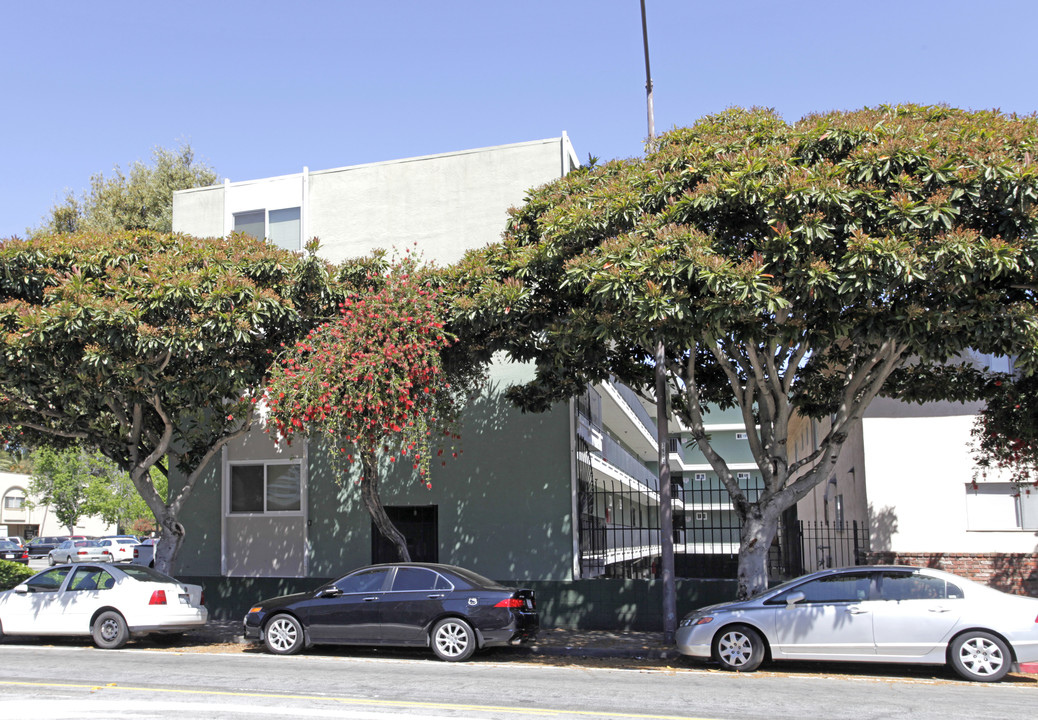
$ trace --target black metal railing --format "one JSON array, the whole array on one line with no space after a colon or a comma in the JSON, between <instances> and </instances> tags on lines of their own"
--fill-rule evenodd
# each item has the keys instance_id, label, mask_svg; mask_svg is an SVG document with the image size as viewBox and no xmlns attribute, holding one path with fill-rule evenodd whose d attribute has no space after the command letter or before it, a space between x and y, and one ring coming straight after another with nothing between
<instances>
[{"instance_id":1,"label":"black metal railing","mask_svg":"<svg viewBox=\"0 0 1038 720\"><path fill-rule=\"evenodd\" d=\"M658 495L595 473L590 461L592 450L581 441L578 461L581 570L582 577L644 578L657 576L660 551ZM675 572L678 577L703 578L734 578L737 574L741 524L726 488L715 479L697 480L686 478L673 482ZM795 516L782 525L769 551L769 575L774 582L823 568L865 564L869 549L868 525L863 522L826 523L796 521ZM762 479L756 474L739 480L750 501L756 500L763 488Z\"/></svg>"}]
</instances>

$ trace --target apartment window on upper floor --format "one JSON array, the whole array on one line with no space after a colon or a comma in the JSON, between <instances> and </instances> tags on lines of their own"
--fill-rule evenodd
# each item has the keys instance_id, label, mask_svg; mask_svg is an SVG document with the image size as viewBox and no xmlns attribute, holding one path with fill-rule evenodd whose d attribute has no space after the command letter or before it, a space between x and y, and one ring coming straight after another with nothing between
<instances>
[{"instance_id":1,"label":"apartment window on upper floor","mask_svg":"<svg viewBox=\"0 0 1038 720\"><path fill-rule=\"evenodd\" d=\"M230 465L229 509L231 514L274 514L287 513L296 514L301 511L301 464L297 462L257 462Z\"/></svg>"},{"instance_id":2,"label":"apartment window on upper floor","mask_svg":"<svg viewBox=\"0 0 1038 720\"><path fill-rule=\"evenodd\" d=\"M17 489L8 492L3 501L3 508L9 510L20 510L24 508L25 500L24 491Z\"/></svg>"},{"instance_id":3,"label":"apartment window on upper floor","mask_svg":"<svg viewBox=\"0 0 1038 720\"><path fill-rule=\"evenodd\" d=\"M1013 483L991 482L993 483L979 483L975 486L971 483L965 484L967 519L967 531L1029 531L1038 530L1038 489L1032 485L1019 486Z\"/></svg>"},{"instance_id":4,"label":"apartment window on upper floor","mask_svg":"<svg viewBox=\"0 0 1038 720\"><path fill-rule=\"evenodd\" d=\"M263 209L234 213L233 217L234 223L233 228L234 232L242 232L256 237L270 240L274 245L288 250L297 251L301 250L301 212L299 207L286 208L269 210Z\"/></svg>"},{"instance_id":5,"label":"apartment window on upper floor","mask_svg":"<svg viewBox=\"0 0 1038 720\"><path fill-rule=\"evenodd\" d=\"M738 440L747 440L748 438L748 433L746 432L736 432L735 435L735 439Z\"/></svg>"}]
</instances>

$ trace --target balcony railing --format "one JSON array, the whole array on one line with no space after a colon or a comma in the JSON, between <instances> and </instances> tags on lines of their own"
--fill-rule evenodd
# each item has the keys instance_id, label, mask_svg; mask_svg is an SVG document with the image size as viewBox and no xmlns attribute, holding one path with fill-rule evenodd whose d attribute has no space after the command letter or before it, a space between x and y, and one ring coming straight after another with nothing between
<instances>
[{"instance_id":1,"label":"balcony railing","mask_svg":"<svg viewBox=\"0 0 1038 720\"><path fill-rule=\"evenodd\" d=\"M659 485L658 476L650 470L614 439L607 435L603 434L601 456L604 460L654 491L658 491Z\"/></svg>"},{"instance_id":2,"label":"balcony railing","mask_svg":"<svg viewBox=\"0 0 1038 720\"><path fill-rule=\"evenodd\" d=\"M634 414L637 419L645 426L654 438L657 434L657 424L655 420L647 410L643 406L638 395L630 388L618 382L614 382L613 387L621 398Z\"/></svg>"}]
</instances>

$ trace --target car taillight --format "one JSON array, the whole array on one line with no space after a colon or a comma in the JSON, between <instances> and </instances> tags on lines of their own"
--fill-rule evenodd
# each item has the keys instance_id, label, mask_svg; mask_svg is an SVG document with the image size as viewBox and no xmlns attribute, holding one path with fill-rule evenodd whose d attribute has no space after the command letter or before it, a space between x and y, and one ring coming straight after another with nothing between
<instances>
[{"instance_id":1,"label":"car taillight","mask_svg":"<svg viewBox=\"0 0 1038 720\"><path fill-rule=\"evenodd\" d=\"M205 601L204 588L201 592L200 597L200 605L205 605Z\"/></svg>"},{"instance_id":2,"label":"car taillight","mask_svg":"<svg viewBox=\"0 0 1038 720\"><path fill-rule=\"evenodd\" d=\"M22 559L26 559L29 557L27 549L25 552L24 550L21 556Z\"/></svg>"},{"instance_id":3,"label":"car taillight","mask_svg":"<svg viewBox=\"0 0 1038 720\"><path fill-rule=\"evenodd\" d=\"M521 598L508 598L497 603L494 607L503 608L521 608L525 605Z\"/></svg>"},{"instance_id":4,"label":"car taillight","mask_svg":"<svg viewBox=\"0 0 1038 720\"><path fill-rule=\"evenodd\" d=\"M88 554L87 551L83 550L79 550L81 551L77 551L77 555L86 555Z\"/></svg>"},{"instance_id":5,"label":"car taillight","mask_svg":"<svg viewBox=\"0 0 1038 720\"><path fill-rule=\"evenodd\" d=\"M163 605L167 604L165 590L155 590L150 598L149 605Z\"/></svg>"}]
</instances>

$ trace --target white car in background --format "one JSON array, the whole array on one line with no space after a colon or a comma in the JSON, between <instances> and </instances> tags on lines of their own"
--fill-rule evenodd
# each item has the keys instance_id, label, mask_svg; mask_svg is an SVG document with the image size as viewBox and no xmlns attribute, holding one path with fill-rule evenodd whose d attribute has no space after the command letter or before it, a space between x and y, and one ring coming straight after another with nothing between
<instances>
[{"instance_id":1,"label":"white car in background","mask_svg":"<svg viewBox=\"0 0 1038 720\"><path fill-rule=\"evenodd\" d=\"M112 537L102 538L97 541L101 547L105 555L105 561L117 563L122 562L130 563L134 559L133 551L139 542L136 538L132 538L124 536Z\"/></svg>"},{"instance_id":2,"label":"white car in background","mask_svg":"<svg viewBox=\"0 0 1038 720\"><path fill-rule=\"evenodd\" d=\"M11 590L0 593L0 635L59 636L91 636L98 648L109 649L121 648L131 638L152 633L177 634L203 627L208 619L201 586L182 583L151 568L130 565L120 567L110 564L78 564L55 567L37 574Z\"/></svg>"}]
</instances>

